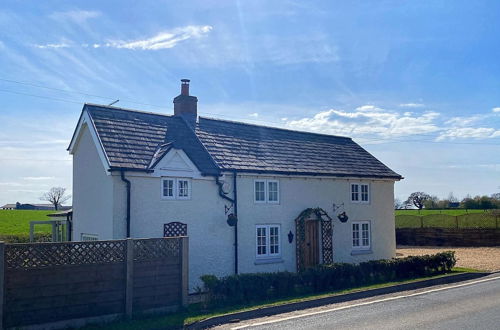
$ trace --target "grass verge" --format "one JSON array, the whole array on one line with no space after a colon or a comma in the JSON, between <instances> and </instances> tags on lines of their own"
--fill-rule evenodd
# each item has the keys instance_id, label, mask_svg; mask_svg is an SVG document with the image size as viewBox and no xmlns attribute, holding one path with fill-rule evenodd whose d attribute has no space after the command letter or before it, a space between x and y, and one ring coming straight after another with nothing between
<instances>
[{"instance_id":1,"label":"grass verge","mask_svg":"<svg viewBox=\"0 0 500 330\"><path fill-rule=\"evenodd\" d=\"M395 281L353 288L335 291L319 294L311 294L270 301L265 301L257 304L247 305L235 305L228 307L221 307L210 310L205 310L201 304L193 304L181 311L176 313L156 316L138 315L132 320L121 320L99 326L97 325L84 327L85 330L98 329L118 330L121 329L131 330L140 329L155 329L159 328L166 329L181 329L186 325L208 318L227 314L254 310L262 308L312 300L334 296L380 288L432 279L440 278L461 273L474 272L481 272L474 269L456 267L450 273L426 277L422 277L400 281Z\"/></svg>"}]
</instances>

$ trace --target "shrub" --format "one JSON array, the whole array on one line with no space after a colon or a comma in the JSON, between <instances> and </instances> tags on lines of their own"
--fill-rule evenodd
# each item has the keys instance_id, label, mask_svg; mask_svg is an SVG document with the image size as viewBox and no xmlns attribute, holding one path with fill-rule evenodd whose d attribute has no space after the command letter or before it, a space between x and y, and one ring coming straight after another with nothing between
<instances>
[{"instance_id":1,"label":"shrub","mask_svg":"<svg viewBox=\"0 0 500 330\"><path fill-rule=\"evenodd\" d=\"M29 243L30 239L29 234L0 234L0 241L2 241L6 243ZM50 233L35 233L34 236L34 241L37 242L50 242L52 238L52 234Z\"/></svg>"},{"instance_id":2,"label":"shrub","mask_svg":"<svg viewBox=\"0 0 500 330\"><path fill-rule=\"evenodd\" d=\"M432 275L441 274L451 271L456 262L453 250L432 255L416 256L396 259L367 261L359 264L337 263L329 265L323 265L297 273L285 272L244 274L232 275L220 278L212 275L203 275L201 279L212 303L246 303L292 296L300 294L316 293L344 289L358 286Z\"/></svg>"}]
</instances>

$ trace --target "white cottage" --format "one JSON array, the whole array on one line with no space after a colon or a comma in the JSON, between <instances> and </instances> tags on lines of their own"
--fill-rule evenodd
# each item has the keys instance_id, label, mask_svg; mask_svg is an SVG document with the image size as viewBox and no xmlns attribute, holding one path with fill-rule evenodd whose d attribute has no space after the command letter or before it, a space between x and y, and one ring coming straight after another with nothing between
<instances>
[{"instance_id":1,"label":"white cottage","mask_svg":"<svg viewBox=\"0 0 500 330\"><path fill-rule=\"evenodd\" d=\"M197 116L197 98L189 95L189 80L183 80L180 95L174 99L174 116L85 103L68 151L73 155L73 240L99 240L187 235L189 239L190 289L200 285L199 277L205 273L221 276L235 273L293 271L322 263L339 262L360 262L366 260L392 258L395 254L395 236L393 202L394 182L402 178L349 138L288 130Z\"/></svg>"}]
</instances>

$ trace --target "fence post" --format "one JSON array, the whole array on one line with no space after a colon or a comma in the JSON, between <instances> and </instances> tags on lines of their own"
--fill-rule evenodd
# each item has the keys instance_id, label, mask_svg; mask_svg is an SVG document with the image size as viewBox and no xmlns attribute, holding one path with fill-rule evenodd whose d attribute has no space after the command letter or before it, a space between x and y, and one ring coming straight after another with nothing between
<instances>
[{"instance_id":1,"label":"fence post","mask_svg":"<svg viewBox=\"0 0 500 330\"><path fill-rule=\"evenodd\" d=\"M181 237L180 240L181 274L181 300L182 306L188 306L188 300L189 286L188 288L189 280L189 266L188 268L189 260L189 237Z\"/></svg>"},{"instance_id":2,"label":"fence post","mask_svg":"<svg viewBox=\"0 0 500 330\"><path fill-rule=\"evenodd\" d=\"M134 255L134 240L129 237L126 241L126 281L125 304L125 313L127 318L131 318L133 313L133 277Z\"/></svg>"},{"instance_id":3,"label":"fence post","mask_svg":"<svg viewBox=\"0 0 500 330\"><path fill-rule=\"evenodd\" d=\"M425 216L420 216L421 224L421 228L424 228L423 217Z\"/></svg>"},{"instance_id":4,"label":"fence post","mask_svg":"<svg viewBox=\"0 0 500 330\"><path fill-rule=\"evenodd\" d=\"M5 284L4 285L5 276L4 278L5 270L5 244L4 242L0 242L0 329L4 329L3 325L4 309L4 296L5 292L4 290Z\"/></svg>"},{"instance_id":5,"label":"fence post","mask_svg":"<svg viewBox=\"0 0 500 330\"><path fill-rule=\"evenodd\" d=\"M456 223L456 227L458 230L459 226L458 216L455 216Z\"/></svg>"},{"instance_id":6,"label":"fence post","mask_svg":"<svg viewBox=\"0 0 500 330\"><path fill-rule=\"evenodd\" d=\"M498 220L499 216L496 216L495 219L496 225L496 229L499 229L498 222Z\"/></svg>"}]
</instances>

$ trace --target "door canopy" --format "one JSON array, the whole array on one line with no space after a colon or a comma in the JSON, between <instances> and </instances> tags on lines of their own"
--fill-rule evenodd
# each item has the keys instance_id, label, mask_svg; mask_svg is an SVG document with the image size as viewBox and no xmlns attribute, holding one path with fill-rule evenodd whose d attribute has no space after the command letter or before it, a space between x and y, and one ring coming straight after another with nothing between
<instances>
[{"instance_id":1,"label":"door canopy","mask_svg":"<svg viewBox=\"0 0 500 330\"><path fill-rule=\"evenodd\" d=\"M301 212L299 216L295 219L296 229L296 246L297 270L301 271L305 269L304 263L305 243L306 245L305 222L308 221L320 221L321 225L321 244L322 264L329 264L333 263L333 254L332 233L333 229L332 218L328 215L326 211L319 207L317 208L308 208Z\"/></svg>"}]
</instances>

